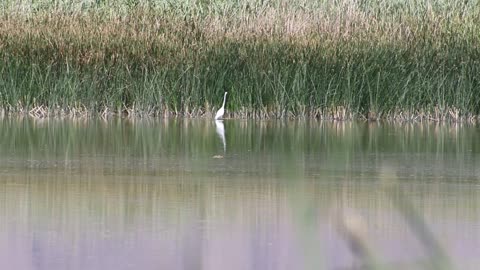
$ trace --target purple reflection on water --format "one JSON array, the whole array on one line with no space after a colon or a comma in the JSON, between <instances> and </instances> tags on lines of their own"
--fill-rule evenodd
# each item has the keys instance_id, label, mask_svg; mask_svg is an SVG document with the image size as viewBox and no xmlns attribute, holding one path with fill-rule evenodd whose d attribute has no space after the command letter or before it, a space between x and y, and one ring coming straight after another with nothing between
<instances>
[{"instance_id":1,"label":"purple reflection on water","mask_svg":"<svg viewBox=\"0 0 480 270\"><path fill-rule=\"evenodd\" d=\"M255 225L230 223L224 224L216 224L212 227L188 226L174 232L142 232L142 227L123 233L113 233L86 231L73 238L67 233L37 230L33 232L24 228L15 228L15 222L10 223L9 230L0 232L0 269L32 270L55 269L235 269L306 269L313 263L327 269L347 268L355 264L357 260L331 223L319 223L315 234L306 239L302 235L302 228L288 217L276 223L260 224ZM369 229L370 244L384 261L393 265L397 263L413 263L429 258L422 246L408 229L390 231L378 227ZM431 226L452 257L455 265L461 265L465 270L480 253L480 239L477 224L466 222L460 223L454 221ZM318 253L318 257L305 258ZM319 248L315 251L305 249L307 248Z\"/></svg>"}]
</instances>

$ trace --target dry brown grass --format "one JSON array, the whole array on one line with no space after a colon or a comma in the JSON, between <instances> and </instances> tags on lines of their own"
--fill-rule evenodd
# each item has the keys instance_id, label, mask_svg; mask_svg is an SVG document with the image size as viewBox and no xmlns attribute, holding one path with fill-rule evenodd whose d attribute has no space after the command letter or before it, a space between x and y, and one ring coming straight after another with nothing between
<instances>
[{"instance_id":1,"label":"dry brown grass","mask_svg":"<svg viewBox=\"0 0 480 270\"><path fill-rule=\"evenodd\" d=\"M422 15L397 12L392 15L385 15L360 6L357 2L343 1L333 9L300 9L288 5L270 6L253 12L190 14L184 16L141 9L107 16L103 13L90 12L67 15L63 12L41 12L34 15L0 16L0 55L4 63L18 65L13 76L5 69L3 77L13 77L10 88L0 91L0 104L9 111L27 111L34 115L48 115L43 111L96 111L102 114L151 115L208 116L215 110L216 96L226 89L251 89L246 92L237 92L231 97L236 104L229 115L240 117L310 117L340 119L351 119L359 116L371 120L388 117L399 119L469 119L478 113L479 105L468 101L475 93L467 89L458 98L453 87L476 89L477 82L470 74L476 69L475 60L480 54L480 39L474 34L479 32L479 19L471 14L437 12L432 9ZM67 78L59 93L50 89L57 89L58 75ZM22 90L26 85L43 84L37 90ZM21 77L26 71L32 72L30 84ZM11 94L11 88L18 88L16 93Z\"/></svg>"}]
</instances>

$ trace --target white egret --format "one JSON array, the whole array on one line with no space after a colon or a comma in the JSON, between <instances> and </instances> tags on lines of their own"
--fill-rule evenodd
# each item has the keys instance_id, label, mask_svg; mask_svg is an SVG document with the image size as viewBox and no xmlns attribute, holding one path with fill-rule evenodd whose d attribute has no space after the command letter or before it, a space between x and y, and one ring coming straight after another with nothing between
<instances>
[{"instance_id":1,"label":"white egret","mask_svg":"<svg viewBox=\"0 0 480 270\"><path fill-rule=\"evenodd\" d=\"M225 92L222 106L217 112L215 116L215 120L217 120L221 118L223 118L223 117L225 110L225 108L224 110L226 100L227 92Z\"/></svg>"}]
</instances>

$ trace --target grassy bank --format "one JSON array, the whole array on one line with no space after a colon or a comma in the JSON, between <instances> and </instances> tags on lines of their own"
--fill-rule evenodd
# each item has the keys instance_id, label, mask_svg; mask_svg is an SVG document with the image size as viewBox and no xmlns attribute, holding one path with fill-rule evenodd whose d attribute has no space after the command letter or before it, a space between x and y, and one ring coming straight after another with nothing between
<instances>
[{"instance_id":1,"label":"grassy bank","mask_svg":"<svg viewBox=\"0 0 480 270\"><path fill-rule=\"evenodd\" d=\"M29 113L35 116L104 114L209 116L220 105L223 92L228 90L227 113L230 117L309 117L342 119L355 118L390 118L404 120L476 120L480 112L480 27L480 6L477 0L461 4L411 1L342 1L323 3L309 0L292 4L281 1L270 2L248 1L240 3L220 1L167 2L159 1L106 1L52 4L48 1L24 4L17 1L0 3L0 104L4 114Z\"/></svg>"}]
</instances>

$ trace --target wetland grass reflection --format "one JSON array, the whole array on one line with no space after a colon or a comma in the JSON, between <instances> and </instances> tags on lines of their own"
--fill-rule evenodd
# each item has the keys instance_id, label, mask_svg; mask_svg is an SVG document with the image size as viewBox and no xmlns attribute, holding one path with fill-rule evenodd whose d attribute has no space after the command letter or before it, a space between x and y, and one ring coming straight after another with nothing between
<instances>
[{"instance_id":1,"label":"wetland grass reflection","mask_svg":"<svg viewBox=\"0 0 480 270\"><path fill-rule=\"evenodd\" d=\"M393 198L400 196L412 207L449 257L449 264L460 269L475 269L480 251L480 194L478 162L477 128L440 125L390 125L359 123L224 121L226 149L217 134L217 127L213 121L192 120L136 121L39 121L4 119L0 124L0 269L314 269L347 269L365 263L352 250L349 241L338 229L340 215L359 218L365 229L363 233L374 261L393 269L414 266L421 269L431 269L432 254L419 237L401 207ZM225 154L224 159L211 159L214 154Z\"/></svg>"}]
</instances>

